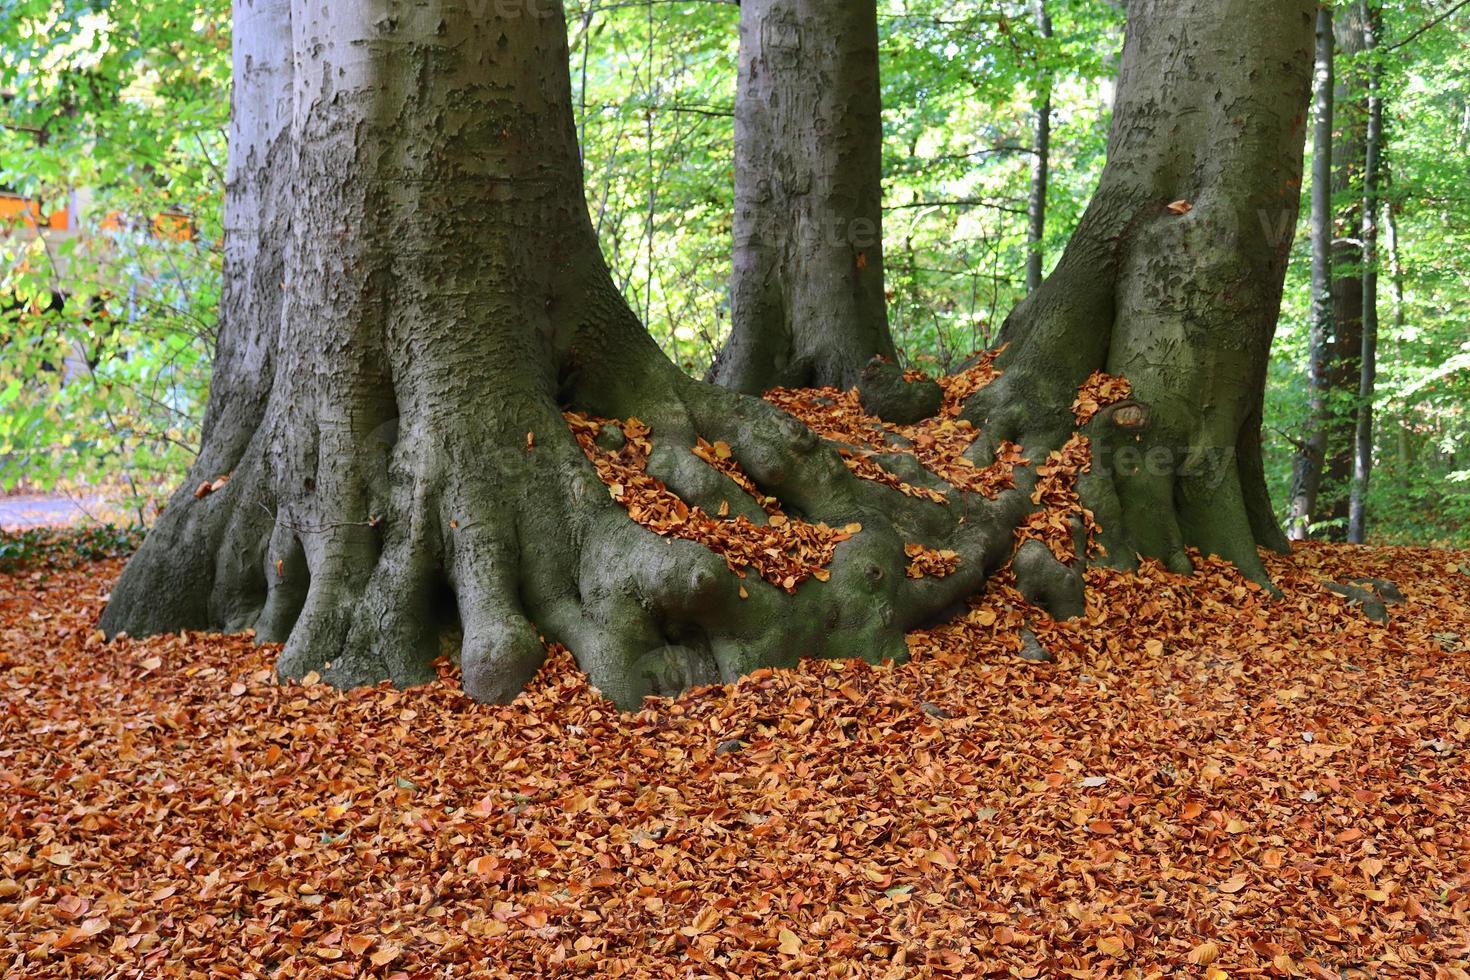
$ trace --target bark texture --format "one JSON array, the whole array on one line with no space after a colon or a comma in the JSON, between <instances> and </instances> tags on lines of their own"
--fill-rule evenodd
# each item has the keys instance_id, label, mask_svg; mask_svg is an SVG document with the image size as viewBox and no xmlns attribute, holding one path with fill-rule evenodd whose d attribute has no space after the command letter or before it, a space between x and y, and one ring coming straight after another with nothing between
<instances>
[{"instance_id":1,"label":"bark texture","mask_svg":"<svg viewBox=\"0 0 1470 980\"><path fill-rule=\"evenodd\" d=\"M1016 530L1034 510L1031 473L993 500L944 486L910 458L875 456L934 493L914 497L853 475L834 446L763 401L687 378L663 356L614 287L588 219L570 97L565 26L559 3L506 7L474 1L241 3L235 33L240 74L231 165L230 292L202 461L117 583L102 622L107 633L254 627L262 640L284 642L279 672L347 685L425 681L442 649L458 650L467 692L486 701L511 699L544 661L543 639L566 643L595 683L618 704L814 657L903 658L905 632L956 609L1011 557L1022 592L1060 615L1081 611L1081 575L1034 541L1016 551ZM1258 435L1265 363L1289 240L1273 241L1264 214L1296 209L1312 5L1292 0L1263 14L1248 0L1134 3L1111 156L1097 199L1055 274L1008 322L1004 377L971 397L963 412L990 427L975 456L1011 437L1039 461L1075 428L1069 403L1092 370L1128 375L1139 403L1091 422L1093 471L1080 489L1103 522L1115 561L1155 554L1182 568L1192 544L1259 571L1255 543L1279 543L1261 479ZM562 416L566 408L608 418L639 417L653 432L649 471L684 501L713 515L724 501L753 523L769 516L728 473L691 450L723 443L760 495L778 499L789 517L863 529L837 546L826 576L787 590L751 576L742 582L704 545L651 534L613 500ZM908 579L906 550L914 544L959 556L953 574ZM228 472L207 494L190 488Z\"/></svg>"},{"instance_id":2,"label":"bark texture","mask_svg":"<svg viewBox=\"0 0 1470 980\"><path fill-rule=\"evenodd\" d=\"M129 629L137 634L222 623L256 602L264 592L264 580L245 597L226 589L215 594L203 583L236 578L234 543L225 540L229 525L192 505L196 487L233 471L253 440L260 419L265 415L275 375L292 238L291 167L293 158L291 0L239 0L234 5L233 92L224 212L223 284L214 371L199 457L149 536L143 552L154 555L143 595L129 618ZM258 508L262 501L253 497L241 506Z\"/></svg>"},{"instance_id":3,"label":"bark texture","mask_svg":"<svg viewBox=\"0 0 1470 980\"><path fill-rule=\"evenodd\" d=\"M1364 159L1362 219L1362 331L1359 384L1354 442L1354 464L1348 524L1348 541L1365 544L1367 524L1367 498L1374 458L1374 401L1376 388L1379 321L1379 258L1380 166L1382 148L1383 110L1381 94L1381 65L1377 59L1377 41L1381 26L1381 12L1371 0L1360 0L1360 13L1364 26L1364 50L1366 54L1367 118Z\"/></svg>"},{"instance_id":4,"label":"bark texture","mask_svg":"<svg viewBox=\"0 0 1470 980\"><path fill-rule=\"evenodd\" d=\"M254 627L260 640L285 642L279 671L294 678L314 671L338 685L423 682L444 646L460 650L466 690L487 701L513 698L544 659L541 637L566 643L599 687L620 705L808 656L903 657L905 632L974 591L1009 555L1013 529L1027 510L1024 498L940 506L852 477L835 450L768 404L687 378L665 359L612 284L588 218L572 114L564 21L557 3L515 8L445 0L373 6L302 0L241 7L235 36L241 72L232 171L232 289L255 289L222 340L208 442L199 464L117 584L102 622L108 633ZM794 516L865 529L840 547L828 580L789 594L753 577L742 584L709 549L649 534L612 501L563 420L563 407L648 422L657 436L650 469L684 499L713 513L721 500L748 499L729 478L689 453L699 438L735 445L742 469ZM943 580L904 578L904 544L914 541L967 552L966 570ZM264 248L282 232L259 199L265 192L290 213L289 263ZM252 138L263 107L284 107L269 138ZM191 488L226 472L229 482L200 497ZM255 75L251 58L289 52Z\"/></svg>"},{"instance_id":5,"label":"bark texture","mask_svg":"<svg viewBox=\"0 0 1470 980\"><path fill-rule=\"evenodd\" d=\"M1039 288L1043 279L1044 263L1044 243L1049 176L1052 111L1052 81L1050 69L1039 72L1040 94L1036 110L1030 190L1028 200L1028 245L1026 285L1028 294ZM1034 15L1038 32L1043 39L1051 39L1053 31L1045 0L1034 0Z\"/></svg>"},{"instance_id":6,"label":"bark texture","mask_svg":"<svg viewBox=\"0 0 1470 980\"><path fill-rule=\"evenodd\" d=\"M1330 348L1327 451L1323 497L1318 504L1319 519L1328 522L1324 536L1340 542L1348 538L1351 483L1353 477L1364 324L1364 176L1366 168L1368 114L1368 66L1363 56L1366 47L1367 25L1362 4L1354 1L1344 6L1334 17L1338 69L1335 74L1332 174L1333 217L1332 266L1333 332Z\"/></svg>"},{"instance_id":7,"label":"bark texture","mask_svg":"<svg viewBox=\"0 0 1470 980\"><path fill-rule=\"evenodd\" d=\"M1139 406L1127 413L1103 413L1084 430L1092 439L1092 471L1082 485L1083 499L1097 515L1112 562L1128 565L1139 555L1160 558L1179 571L1189 570L1188 546L1218 554L1264 581L1257 546L1285 547L1264 484L1260 439L1262 396L1299 195L1316 4L1303 0L1260 5L1252 0L1138 0L1131 2L1108 160L1094 199L1052 276L1014 311L1002 330L1004 376L974 397L964 413L988 433L988 444L1011 438L1025 445L1029 456L1059 444L1071 429L1070 393L1096 369L1127 377Z\"/></svg>"},{"instance_id":8,"label":"bark texture","mask_svg":"<svg viewBox=\"0 0 1470 980\"><path fill-rule=\"evenodd\" d=\"M846 389L863 383L862 373L874 357L896 359L885 308L881 202L882 130L876 0L746 0L741 4L739 77L736 100L734 263L731 293L732 334L710 373L711 381L754 395L773 387L831 386Z\"/></svg>"}]
</instances>

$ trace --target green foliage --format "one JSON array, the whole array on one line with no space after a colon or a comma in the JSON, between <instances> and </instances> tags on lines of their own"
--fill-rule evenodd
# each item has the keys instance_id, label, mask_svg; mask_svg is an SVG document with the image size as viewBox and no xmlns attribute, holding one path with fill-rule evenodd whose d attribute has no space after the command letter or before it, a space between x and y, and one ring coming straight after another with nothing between
<instances>
[{"instance_id":1,"label":"green foliage","mask_svg":"<svg viewBox=\"0 0 1470 980\"><path fill-rule=\"evenodd\" d=\"M1035 103L1048 85L1054 92L1053 178L1047 254L1054 260L1081 214L1103 161L1111 77L1121 41L1120 12L1104 0L1053 1L1054 39L1042 39L1032 19L1030 2L887 0L879 5L885 112L885 229L890 318L897 341L910 357L942 371L990 341L1004 316L1024 292L1026 201ZM692 373L703 373L728 332L734 102L739 10L734 4L687 3L655 4L573 0L568 4L574 92L583 140L590 207L616 280L667 351Z\"/></svg>"},{"instance_id":2,"label":"green foliage","mask_svg":"<svg viewBox=\"0 0 1470 980\"><path fill-rule=\"evenodd\" d=\"M1470 48L1465 31L1470 9L1408 40L1445 10L1443 6L1416 0L1389 0L1382 5L1384 22L1380 45L1385 123L1383 214L1380 220L1380 332L1375 464L1368 505L1370 540L1385 543L1427 543L1460 547L1470 546L1470 449L1470 316L1465 297L1470 284L1470 195L1465 184L1470 147ZM1289 493L1293 440L1304 437L1307 421L1306 386L1310 296L1306 196L1272 366L1267 402L1267 465L1274 498L1284 513ZM1361 196L1360 183L1348 193Z\"/></svg>"},{"instance_id":3,"label":"green foliage","mask_svg":"<svg viewBox=\"0 0 1470 980\"><path fill-rule=\"evenodd\" d=\"M0 241L0 297L8 311L0 319L5 356L0 363L0 490L23 484L44 488L62 480L121 483L137 499L178 478L192 455L207 384L219 287L220 212L229 81L228 3L42 2L7 3L0 47L0 89L6 93L6 127L0 131L0 187L38 204L42 214L68 209L73 231L38 236L16 227Z\"/></svg>"}]
</instances>

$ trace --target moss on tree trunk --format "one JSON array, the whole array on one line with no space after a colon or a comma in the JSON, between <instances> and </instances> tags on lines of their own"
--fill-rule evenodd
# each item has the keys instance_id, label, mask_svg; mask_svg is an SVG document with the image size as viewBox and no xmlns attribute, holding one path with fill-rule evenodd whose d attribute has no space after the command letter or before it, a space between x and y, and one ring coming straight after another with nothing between
<instances>
[{"instance_id":1,"label":"moss on tree trunk","mask_svg":"<svg viewBox=\"0 0 1470 980\"><path fill-rule=\"evenodd\" d=\"M232 158L229 288L206 444L196 467L116 586L103 620L107 632L254 627L262 640L283 641L282 675L317 673L339 685L425 681L447 635L460 643L466 690L482 700L511 699L543 661L543 638L565 643L601 689L620 704L803 657L903 657L905 632L956 607L1008 561L1049 477L1022 470L1019 487L990 499L922 477L947 493L910 496L852 473L834 446L766 402L687 378L663 356L613 286L588 219L571 110L565 30L559 3L516 10L441 0L374 8L318 1L244 8L236 26L237 65L265 50L277 53L270 73L239 76ZM1274 543L1256 443L1265 363L1289 239L1268 241L1269 215L1295 211L1312 8L1294 1L1264 12L1245 0L1134 4L1111 161L1094 205L1056 274L1009 321L1002 379L972 397L963 412L988 427L976 456L1018 437L1037 463L1052 449L1086 455L1071 435L1076 389L1098 368L1130 377L1146 426L1124 430L1115 411L1090 422L1092 472L1080 489L1102 520L1114 560L1153 553L1182 568L1186 544L1214 550L1258 573L1255 542ZM710 548L649 533L612 498L562 415L565 410L642 421L653 431L647 469L690 505L756 522L772 520L727 472L690 451L703 444L728 446L732 463L793 519L863 529L838 545L825 578L787 587L733 574ZM1027 594L1065 615L1080 611L1080 570L1029 544L1015 563ZM907 549L956 554L953 574L909 578ZM1165 473L1131 469L1118 461L1128 447L1169 452ZM284 269L282 299L260 276ZM229 481L197 496L193 487L227 473Z\"/></svg>"}]
</instances>

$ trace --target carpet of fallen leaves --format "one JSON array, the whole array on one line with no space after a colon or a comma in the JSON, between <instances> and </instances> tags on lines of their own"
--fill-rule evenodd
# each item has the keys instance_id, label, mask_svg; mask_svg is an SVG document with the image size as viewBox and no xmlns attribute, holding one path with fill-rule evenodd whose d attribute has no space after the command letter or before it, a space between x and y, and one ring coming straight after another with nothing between
<instances>
[{"instance_id":1,"label":"carpet of fallen leaves","mask_svg":"<svg viewBox=\"0 0 1470 980\"><path fill-rule=\"evenodd\" d=\"M101 643L94 625L118 562L0 575L0 976L9 977L667 977L1466 977L1470 930L1470 562L1464 553L1317 545L1269 562L1286 598L1274 601L1218 564L1185 579L1148 566L1138 577L1093 570L1087 621L1057 625L1031 612L1002 580L958 622L913 637L911 664L808 663L796 671L768 671L619 716L559 652L517 704L498 708L468 702L447 664L441 682L405 692L275 684L271 651L240 637L185 635ZM1382 626L1321 585L1361 575L1393 579L1409 596ZM1052 665L1017 658L1019 626L1029 626L1058 658Z\"/></svg>"}]
</instances>

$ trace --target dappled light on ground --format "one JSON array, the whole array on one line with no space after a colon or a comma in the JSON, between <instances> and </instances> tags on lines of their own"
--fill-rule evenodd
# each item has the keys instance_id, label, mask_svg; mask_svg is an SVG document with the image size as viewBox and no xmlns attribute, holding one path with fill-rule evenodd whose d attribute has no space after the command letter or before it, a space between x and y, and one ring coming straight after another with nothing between
<instances>
[{"instance_id":1,"label":"dappled light on ground","mask_svg":"<svg viewBox=\"0 0 1470 980\"><path fill-rule=\"evenodd\" d=\"M117 562L0 575L0 973L8 977L319 976L1171 976L1466 977L1470 922L1470 558L1442 551L1315 546L1269 564L1286 597L1278 602L1217 564L1186 580L1147 566L1139 577L1092 570L1087 620L1061 625L1026 607L1001 577L959 622L911 637L912 664L808 663L617 714L559 652L515 705L499 708L469 702L448 664L439 683L404 692L274 684L271 651L242 638L178 635L102 644L94 625ZM1395 581L1408 596L1380 626L1322 585L1364 575ZM1058 662L1034 664L1018 658L1020 628L1030 628Z\"/></svg>"}]
</instances>

